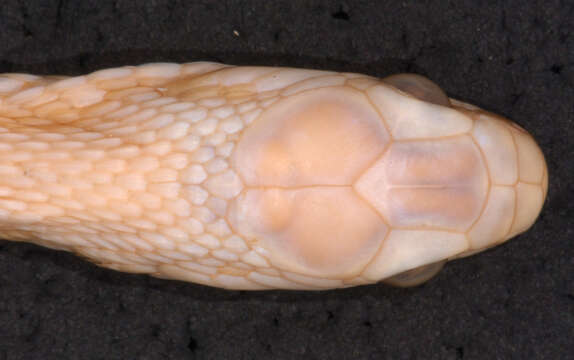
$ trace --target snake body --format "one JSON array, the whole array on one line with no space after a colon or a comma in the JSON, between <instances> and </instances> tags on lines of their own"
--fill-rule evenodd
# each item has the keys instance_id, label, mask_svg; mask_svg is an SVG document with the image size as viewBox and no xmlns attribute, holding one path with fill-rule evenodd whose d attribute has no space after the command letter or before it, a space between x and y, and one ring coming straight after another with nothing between
<instances>
[{"instance_id":1,"label":"snake body","mask_svg":"<svg viewBox=\"0 0 574 360\"><path fill-rule=\"evenodd\" d=\"M200 62L187 64L155 64L109 69L77 77L43 77L21 74L0 74L0 237L74 252L106 268L233 289L323 289L353 286L385 280L398 285L415 285L433 276L446 260L466 256L498 244L530 228L539 213L547 192L548 175L542 152L528 132L502 117L448 97L428 79L405 74L383 79L357 74L286 68L233 66Z\"/></svg>"}]
</instances>

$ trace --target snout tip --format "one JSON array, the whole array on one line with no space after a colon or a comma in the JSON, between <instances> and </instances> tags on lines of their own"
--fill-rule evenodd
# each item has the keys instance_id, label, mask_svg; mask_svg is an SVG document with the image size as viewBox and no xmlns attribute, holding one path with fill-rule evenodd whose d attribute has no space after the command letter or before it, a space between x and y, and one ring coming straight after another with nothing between
<instances>
[{"instance_id":1,"label":"snout tip","mask_svg":"<svg viewBox=\"0 0 574 360\"><path fill-rule=\"evenodd\" d=\"M543 207L548 191L548 167L543 152L532 136L523 128L513 122L509 122L509 127L516 145L518 177L515 187L516 195L516 202L514 220L509 234L507 239L515 236L525 231L532 226L538 217Z\"/></svg>"}]
</instances>

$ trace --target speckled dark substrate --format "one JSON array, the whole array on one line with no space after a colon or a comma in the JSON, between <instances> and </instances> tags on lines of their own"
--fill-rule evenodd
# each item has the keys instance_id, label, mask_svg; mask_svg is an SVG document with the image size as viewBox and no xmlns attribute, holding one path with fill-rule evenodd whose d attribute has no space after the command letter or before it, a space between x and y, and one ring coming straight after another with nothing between
<instances>
[{"instance_id":1,"label":"speckled dark substrate","mask_svg":"<svg viewBox=\"0 0 574 360\"><path fill-rule=\"evenodd\" d=\"M231 292L194 285L122 274L98 268L73 256L28 245L0 241L0 360L29 359L489 359L564 359L574 354L574 191L572 183L574 148L574 9L556 1L508 1L490 6L474 1L437 1L428 6L418 1L252 1L2 0L0 7L0 72L25 72L75 75L106 67L155 61L212 60L236 64L283 65L361 72L379 76L406 71L421 73L438 82L449 94L511 118L533 133L547 156L550 177L549 198L538 222L529 232L492 251L448 264L439 276L424 286L412 289L395 289L381 285L317 293L279 291L260 293Z\"/></svg>"}]
</instances>

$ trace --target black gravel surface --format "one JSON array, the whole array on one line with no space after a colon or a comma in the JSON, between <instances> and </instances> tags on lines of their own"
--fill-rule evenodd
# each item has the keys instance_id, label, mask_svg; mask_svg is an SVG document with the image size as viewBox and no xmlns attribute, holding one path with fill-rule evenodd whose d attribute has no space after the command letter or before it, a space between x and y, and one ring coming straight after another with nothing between
<instances>
[{"instance_id":1,"label":"black gravel surface","mask_svg":"<svg viewBox=\"0 0 574 360\"><path fill-rule=\"evenodd\" d=\"M574 150L574 2L562 1L258 1L1 0L0 5L0 72L76 75L107 67L158 61L183 62L207 60L236 64L293 66L359 72L379 76L408 71L429 76L450 95L511 118L534 134L547 158L550 175L549 196L541 216L530 231L493 250L449 264L435 279L417 288L399 289L378 285L312 293L291 291L249 292L227 291L192 284L119 273L96 267L72 255L26 244L0 241L0 360L33 359L512 359L574 359L574 198L573 194Z\"/></svg>"}]
</instances>

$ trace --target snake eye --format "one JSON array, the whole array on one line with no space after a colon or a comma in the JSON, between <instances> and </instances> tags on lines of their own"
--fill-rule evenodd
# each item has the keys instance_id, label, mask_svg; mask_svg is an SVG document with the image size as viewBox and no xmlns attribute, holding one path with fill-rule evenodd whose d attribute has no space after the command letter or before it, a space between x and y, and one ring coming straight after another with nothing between
<instances>
[{"instance_id":1,"label":"snake eye","mask_svg":"<svg viewBox=\"0 0 574 360\"><path fill-rule=\"evenodd\" d=\"M421 100L438 105L450 107L450 102L444 91L436 84L424 76L413 74L397 74L384 78L383 81L388 84Z\"/></svg>"}]
</instances>

